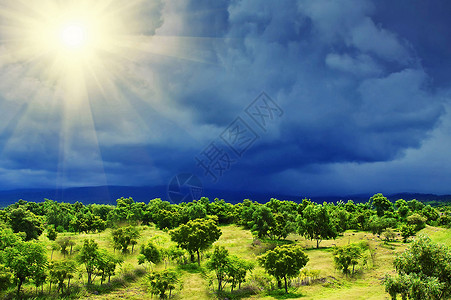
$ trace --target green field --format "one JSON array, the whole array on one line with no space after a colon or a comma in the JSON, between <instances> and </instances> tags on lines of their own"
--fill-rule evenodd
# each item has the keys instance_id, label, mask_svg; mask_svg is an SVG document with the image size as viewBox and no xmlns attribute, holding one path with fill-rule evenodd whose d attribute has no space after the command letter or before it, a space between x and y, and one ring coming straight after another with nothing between
<instances>
[{"instance_id":1,"label":"green field","mask_svg":"<svg viewBox=\"0 0 451 300\"><path fill-rule=\"evenodd\" d=\"M226 286L224 294L219 298L224 299L350 299L389 299L389 295L385 292L382 281L386 273L395 273L392 264L396 254L401 252L409 245L401 242L399 236L397 241L387 243L371 233L366 232L346 231L343 235L334 240L326 240L321 242L319 250L315 248L317 242L308 240L300 236L292 234L286 240L277 243L298 243L303 246L310 260L304 268L317 274L313 277L302 277L294 278L291 282L291 288L288 295L282 293L265 291L261 281L270 277L257 265L240 289L230 293L230 286ZM156 245L165 247L171 243L168 233L157 229L153 226L139 226L141 236L134 252L122 256L124 262L117 271L110 284L105 283L100 286L100 280L96 277L93 287L88 290L84 286L86 276L80 267L80 276L72 280L73 298L105 299L152 299L148 289L145 274L150 271L150 266L138 265L137 260L140 244L152 239ZM199 268L196 264L190 264L179 266L170 263L167 267L177 269L181 279L181 283L172 298L177 299L209 299L218 298L214 291L213 275L204 266L206 261L205 256ZM214 245L220 245L226 247L230 253L254 262L259 254L272 247L270 241L254 241L249 230L245 230L236 225L221 226L222 234L220 238ZM334 268L332 250L335 245L340 246L362 240L367 240L374 254L368 257L368 262L366 266L357 266L357 273L351 277L347 277ZM91 238L95 240L101 248L112 249L111 242L111 228L100 233L92 234L84 234L62 233L59 237L70 236L75 240L74 255L84 239ZM428 235L435 241L450 244L451 238L451 230L429 226L418 233ZM39 240L47 246L49 261L51 254L51 243L43 233ZM24 287L27 295L33 295L34 287L29 284ZM60 252L54 251L52 260L64 259ZM157 270L165 268L165 263L152 267ZM36 299L49 299L49 295L42 296L38 294ZM53 298L57 300L58 296L54 291ZM43 289L50 288L47 283ZM208 251L202 255L208 255Z\"/></svg>"}]
</instances>

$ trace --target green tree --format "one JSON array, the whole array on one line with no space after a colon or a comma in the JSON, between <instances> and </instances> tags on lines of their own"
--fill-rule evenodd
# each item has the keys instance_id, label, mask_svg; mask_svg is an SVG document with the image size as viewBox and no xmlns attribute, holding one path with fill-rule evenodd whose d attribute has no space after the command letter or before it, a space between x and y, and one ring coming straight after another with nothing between
<instances>
[{"instance_id":1,"label":"green tree","mask_svg":"<svg viewBox=\"0 0 451 300\"><path fill-rule=\"evenodd\" d=\"M212 271L214 271L218 284L218 291L222 290L226 282L227 268L229 261L229 251L222 246L215 246L213 253L210 259L207 263L207 268Z\"/></svg>"},{"instance_id":2,"label":"green tree","mask_svg":"<svg viewBox=\"0 0 451 300\"><path fill-rule=\"evenodd\" d=\"M123 252L121 253L126 253L127 251L129 246L132 245L132 253L133 251L133 247L137 244L137 240L140 236L140 234L137 228L133 226L128 226L126 227L122 227L112 231L113 245L114 249L119 249Z\"/></svg>"},{"instance_id":3,"label":"green tree","mask_svg":"<svg viewBox=\"0 0 451 300\"><path fill-rule=\"evenodd\" d=\"M57 292L64 293L64 289L66 286L65 281L68 280L67 287L68 289L70 285L70 279L73 278L76 271L76 265L74 261L70 260L64 260L60 261L52 261L49 265L48 270L49 268L49 279L51 283L55 283L58 287Z\"/></svg>"},{"instance_id":4,"label":"green tree","mask_svg":"<svg viewBox=\"0 0 451 300\"><path fill-rule=\"evenodd\" d=\"M403 242L406 243L409 237L415 235L415 227L412 225L410 225L402 224L399 229L400 229L401 235L403 238Z\"/></svg>"},{"instance_id":5,"label":"green tree","mask_svg":"<svg viewBox=\"0 0 451 300\"><path fill-rule=\"evenodd\" d=\"M9 268L2 264L0 264L0 292L5 290L12 286L14 279L14 275Z\"/></svg>"},{"instance_id":6,"label":"green tree","mask_svg":"<svg viewBox=\"0 0 451 300\"><path fill-rule=\"evenodd\" d=\"M43 231L42 219L31 212L20 207L11 211L9 215L10 225L14 232L25 232L26 235L25 240L28 241L32 239L37 239L41 235Z\"/></svg>"},{"instance_id":7,"label":"green tree","mask_svg":"<svg viewBox=\"0 0 451 300\"><path fill-rule=\"evenodd\" d=\"M176 288L176 285L179 281L177 274L174 270L166 269L162 271L155 271L149 274L148 278L152 295L154 294L158 295L162 299L166 298L166 293L169 289L169 297L171 296L171 292Z\"/></svg>"},{"instance_id":8,"label":"green tree","mask_svg":"<svg viewBox=\"0 0 451 300\"><path fill-rule=\"evenodd\" d=\"M64 257L68 254L72 254L72 248L75 244L75 240L74 242L71 237L63 237L65 238L58 239L57 242L61 249L60 250ZM70 247L70 251L66 248Z\"/></svg>"},{"instance_id":9,"label":"green tree","mask_svg":"<svg viewBox=\"0 0 451 300\"><path fill-rule=\"evenodd\" d=\"M97 274L100 275L101 281L101 285L108 277L108 284L110 281L111 276L115 275L115 271L117 266L121 264L123 262L122 259L117 258L105 249L100 249L99 252L98 256L96 260L96 264Z\"/></svg>"},{"instance_id":10,"label":"green tree","mask_svg":"<svg viewBox=\"0 0 451 300\"><path fill-rule=\"evenodd\" d=\"M272 239L276 238L280 240L281 239L285 239L291 232L295 231L294 218L292 215L286 212L282 212L284 213L276 213L272 216L274 216L272 224L269 227L268 233L269 235Z\"/></svg>"},{"instance_id":11,"label":"green tree","mask_svg":"<svg viewBox=\"0 0 451 300\"><path fill-rule=\"evenodd\" d=\"M252 218L252 226L251 230L256 234L258 238L262 238L266 237L270 235L269 231L270 231L271 227L274 227L275 223L273 214L270 208L266 207L268 206L261 205L256 208L253 213Z\"/></svg>"},{"instance_id":12,"label":"green tree","mask_svg":"<svg viewBox=\"0 0 451 300\"><path fill-rule=\"evenodd\" d=\"M426 227L426 218L417 213L415 213L407 217L407 224L413 225L415 229L415 231L418 231Z\"/></svg>"},{"instance_id":13,"label":"green tree","mask_svg":"<svg viewBox=\"0 0 451 300\"><path fill-rule=\"evenodd\" d=\"M229 261L227 265L227 282L231 282L231 290L233 291L234 288L238 285L239 288L241 288L241 283L245 281L246 276L247 272L252 270L254 267L253 263L247 261L243 259L241 259L234 255L230 255L229 257Z\"/></svg>"},{"instance_id":14,"label":"green tree","mask_svg":"<svg viewBox=\"0 0 451 300\"><path fill-rule=\"evenodd\" d=\"M193 262L193 254L197 252L197 261L200 266L200 252L209 248L214 242L218 240L222 233L219 228L212 219L196 219L194 220L190 220L187 224L183 224L169 232L172 240L178 244L182 248L188 251L191 255L191 258Z\"/></svg>"},{"instance_id":15,"label":"green tree","mask_svg":"<svg viewBox=\"0 0 451 300\"><path fill-rule=\"evenodd\" d=\"M42 277L43 274L47 265L47 259L44 247L40 244L34 241L29 241L25 242L20 242L13 247L9 247L4 250L3 255L5 267L9 268L14 275L15 283L17 286L17 294L20 295L20 290L23 284L30 279L35 278Z\"/></svg>"},{"instance_id":16,"label":"green tree","mask_svg":"<svg viewBox=\"0 0 451 300\"><path fill-rule=\"evenodd\" d=\"M338 234L337 233L334 225L332 220L329 215L327 208L321 205L309 204L303 209L302 216L298 216L297 221L297 228L299 233L305 237L311 240L316 240L317 244L317 248L319 248L319 244L323 239L327 239L336 238Z\"/></svg>"},{"instance_id":17,"label":"green tree","mask_svg":"<svg viewBox=\"0 0 451 300\"><path fill-rule=\"evenodd\" d=\"M156 264L160 262L162 256L160 250L151 242L146 243L148 244L142 244L141 247L140 254L138 258L138 262L139 264L143 264L147 261L151 264Z\"/></svg>"},{"instance_id":18,"label":"green tree","mask_svg":"<svg viewBox=\"0 0 451 300\"><path fill-rule=\"evenodd\" d=\"M47 236L49 240L54 241L56 240L57 236L57 232L55 230L54 226L49 226L47 230Z\"/></svg>"},{"instance_id":19,"label":"green tree","mask_svg":"<svg viewBox=\"0 0 451 300\"><path fill-rule=\"evenodd\" d=\"M335 247L333 252L335 265L337 269L341 270L347 276L349 273L354 274L355 267L359 262L362 257L364 250L360 244L352 243L341 247ZM348 269L352 264L352 272Z\"/></svg>"},{"instance_id":20,"label":"green tree","mask_svg":"<svg viewBox=\"0 0 451 300\"><path fill-rule=\"evenodd\" d=\"M401 294L404 300L408 298L413 299L449 299L451 296L451 249L444 245L433 243L428 237L420 236L411 245L406 251L400 254L395 258L394 263L395 268L398 274L394 276L387 275L385 281L385 287L387 292L391 295L392 299L396 299L396 294Z\"/></svg>"},{"instance_id":21,"label":"green tree","mask_svg":"<svg viewBox=\"0 0 451 300\"><path fill-rule=\"evenodd\" d=\"M389 228L387 228L383 233L385 240L385 241L389 242L395 240L396 238L396 234L393 229Z\"/></svg>"},{"instance_id":22,"label":"green tree","mask_svg":"<svg viewBox=\"0 0 451 300\"><path fill-rule=\"evenodd\" d=\"M0 252L8 247L13 247L18 244L22 242L25 237L25 235L22 231L22 233L15 233L9 228L4 228L0 230Z\"/></svg>"},{"instance_id":23,"label":"green tree","mask_svg":"<svg viewBox=\"0 0 451 300\"><path fill-rule=\"evenodd\" d=\"M268 250L264 255L258 257L258 261L266 271L269 274L275 277L278 283L279 289L281 286L281 279L284 279L285 287L285 291L287 294L288 290L287 279L293 277L298 276L301 269L306 265L309 260L308 256L303 252L302 248L298 245L285 245L276 247L272 250Z\"/></svg>"},{"instance_id":24,"label":"green tree","mask_svg":"<svg viewBox=\"0 0 451 300\"><path fill-rule=\"evenodd\" d=\"M78 262L85 265L86 272L88 277L87 282L88 285L92 283L92 276L97 269L97 263L99 256L99 251L98 244L92 239L85 239L82 247L77 257Z\"/></svg>"},{"instance_id":25,"label":"green tree","mask_svg":"<svg viewBox=\"0 0 451 300\"><path fill-rule=\"evenodd\" d=\"M384 213L384 211L386 211L392 208L393 205L392 204L389 200L380 193L373 195L370 199L370 201L377 212L377 214L380 218Z\"/></svg>"}]
</instances>

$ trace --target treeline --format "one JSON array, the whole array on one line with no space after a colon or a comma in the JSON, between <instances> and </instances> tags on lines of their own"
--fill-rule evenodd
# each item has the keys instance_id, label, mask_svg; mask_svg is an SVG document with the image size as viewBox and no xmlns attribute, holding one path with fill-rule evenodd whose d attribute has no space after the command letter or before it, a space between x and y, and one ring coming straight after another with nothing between
<instances>
[{"instance_id":1,"label":"treeline","mask_svg":"<svg viewBox=\"0 0 451 300\"><path fill-rule=\"evenodd\" d=\"M406 236L409 230L418 231L427 224L435 226L451 226L450 206L432 207L414 199L409 201L401 199L392 202L381 194L376 194L365 203L354 203L351 199L346 202L317 204L305 198L299 203L275 199L263 204L246 199L235 205L216 198L213 202L204 197L197 201L187 203L173 204L157 198L146 203L136 202L131 198L119 198L116 205L90 204L85 206L82 202L71 203L60 203L47 199L42 203L29 202L21 200L0 211L0 221L11 226L14 232L25 232L25 240L37 239L46 227L59 232L74 232L79 233L100 232L107 228L116 228L124 224L139 225L147 225L153 223L160 229L172 229L191 220L214 216L219 224L238 224L250 230L259 238L282 239L295 232L318 242L318 247L321 240L333 238L349 229L368 231L381 235L388 228L404 229Z\"/></svg>"},{"instance_id":2,"label":"treeline","mask_svg":"<svg viewBox=\"0 0 451 300\"><path fill-rule=\"evenodd\" d=\"M59 249L64 256L71 257L74 244L70 237L57 239L59 233L66 232L82 233L99 232L112 227L111 235L112 247L123 254L133 252L141 235L135 226L155 224L157 228L168 231L172 241L176 243L178 247L166 248L157 247L153 242L140 245L139 264L155 264L161 261L181 262L186 253L192 262L200 265L201 253L210 247L221 235L220 224L236 224L250 230L256 238L267 240L284 240L291 233L297 233L315 242L318 249L322 240L333 239L347 230L369 231L387 240L394 239L394 230L400 231L404 241L427 225L451 227L451 210L449 206L434 207L415 200L406 201L402 199L392 202L381 194L375 194L365 203L343 202L318 204L304 198L300 203L275 199L263 204L246 199L235 205L218 199L211 201L207 198L187 203L173 204L156 198L146 203L136 202L131 198L120 198L115 205L107 205L75 203L58 203L49 199L39 203L29 202L21 200L0 211L0 291L14 284L19 294L24 282L32 281L38 289L46 280L56 284L60 293L68 288L78 266L84 266L88 286L96 276L101 277L101 284L115 274L116 267L123 261L105 249L101 249L95 241L87 239L80 245L75 259L47 262L46 249L39 243L34 241L46 230L49 240L57 241L52 247L52 252ZM298 275L302 267L308 262L308 258L298 244L277 247L264 253L257 261L276 279L278 286L287 288L287 279ZM219 292L228 282L232 289L242 284L247 272L254 267L246 261L228 254L227 249L216 247L206 265L211 270L215 272ZM336 266L346 274L352 274L355 266L368 248L368 244L360 243L336 248L333 253ZM177 283L177 274L169 270L153 272L149 279L154 293L164 297L167 290L172 291ZM392 279L390 293L404 293L400 281Z\"/></svg>"}]
</instances>

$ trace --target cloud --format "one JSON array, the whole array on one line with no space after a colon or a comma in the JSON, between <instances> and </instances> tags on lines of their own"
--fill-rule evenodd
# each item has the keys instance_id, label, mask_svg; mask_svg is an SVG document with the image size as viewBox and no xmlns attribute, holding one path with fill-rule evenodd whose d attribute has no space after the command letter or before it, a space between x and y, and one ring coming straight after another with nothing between
<instances>
[{"instance_id":1,"label":"cloud","mask_svg":"<svg viewBox=\"0 0 451 300\"><path fill-rule=\"evenodd\" d=\"M124 63L120 77L108 83L115 86L115 97L90 91L86 110L70 108L70 119L60 112L69 110L56 101L58 93L45 87L46 83L27 73L24 64L1 66L1 74L10 81L1 81L0 94L2 98L18 99L15 108L7 100L0 103L5 109L22 116L18 122L13 117L0 123L4 127L1 167L25 178L24 169L51 174L66 173L67 184L81 183L78 178L85 170L90 180L115 184L163 184L178 172L203 173L193 159L238 116L246 116L244 109L264 90L284 111L283 116L269 126L266 132L247 119L260 138L232 167L218 185L225 187L247 186L258 190L264 182L267 189L286 187L296 190L296 182L304 176L312 176L298 188L319 184L312 191L321 192L321 180L329 182L323 185L336 190L340 184L350 186L336 175L349 169L359 175L350 179L357 180L367 165L388 164L401 159L415 149L420 149L429 139L444 115L447 95L437 89L407 40L375 20L376 8L372 1L284 1L283 6L279 2L243 0L239 1L164 1L144 7L141 14L149 17L140 40L143 45L135 59ZM31 94L36 100L21 111ZM43 157L39 163L32 160L36 157ZM17 81L18 88L12 88L12 82Z\"/></svg>"}]
</instances>

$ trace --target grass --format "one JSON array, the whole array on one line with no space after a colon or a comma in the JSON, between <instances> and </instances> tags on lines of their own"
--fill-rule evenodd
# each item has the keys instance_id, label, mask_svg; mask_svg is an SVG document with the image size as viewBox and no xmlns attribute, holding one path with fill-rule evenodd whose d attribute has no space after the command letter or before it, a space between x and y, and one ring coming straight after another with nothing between
<instances>
[{"instance_id":1,"label":"grass","mask_svg":"<svg viewBox=\"0 0 451 300\"><path fill-rule=\"evenodd\" d=\"M302 245L310 259L305 268L317 274L308 284L302 284L303 277L294 278L288 295L281 290L268 290L271 285L275 287L275 281L256 263L258 255L278 244L270 241L256 241L249 231L235 225L221 226L222 234L220 238L215 244L226 247L230 253L254 262L256 267L239 290L231 292L228 284L224 292L217 296L214 290L216 283L213 274L206 270L204 257L200 267L195 264L189 264L177 267L173 264L168 266L177 270L181 280L179 288L175 290L173 299L261 299L390 299L382 284L382 280L387 273L394 273L393 260L396 254L405 250L408 245L399 240L387 243L370 233L364 232L348 231L334 240L325 240L320 243L320 248L316 250L316 241L311 241L293 233L287 237L288 242ZM167 247L171 242L168 233L157 229L153 226L140 226L141 237L133 253L122 255L124 262L111 279L111 284L101 284L98 277L91 288L83 287L87 277L80 266L80 278L74 278L71 283L74 293L69 298L110 299L152 299L147 287L146 276L143 266L138 265L137 260L140 245L150 240L159 245ZM333 246L340 246L362 240L366 240L374 251L374 258L366 267L358 266L356 274L348 278L335 269L332 254ZM71 236L76 243L73 256L76 255L77 249L86 238L94 238L101 248L111 249L111 228L103 232L94 234L79 234L67 233L59 234L58 238ZM419 233L430 236L433 241L451 245L451 229L438 228L428 226ZM34 287L28 283L24 288L30 300L34 294ZM44 234L39 239L49 248L48 255L50 260L50 242ZM56 291L53 295L36 296L32 299L57 299ZM64 259L62 254L55 250L53 260ZM158 264L154 269L163 269L165 264ZM48 284L43 288L48 292Z\"/></svg>"}]
</instances>

